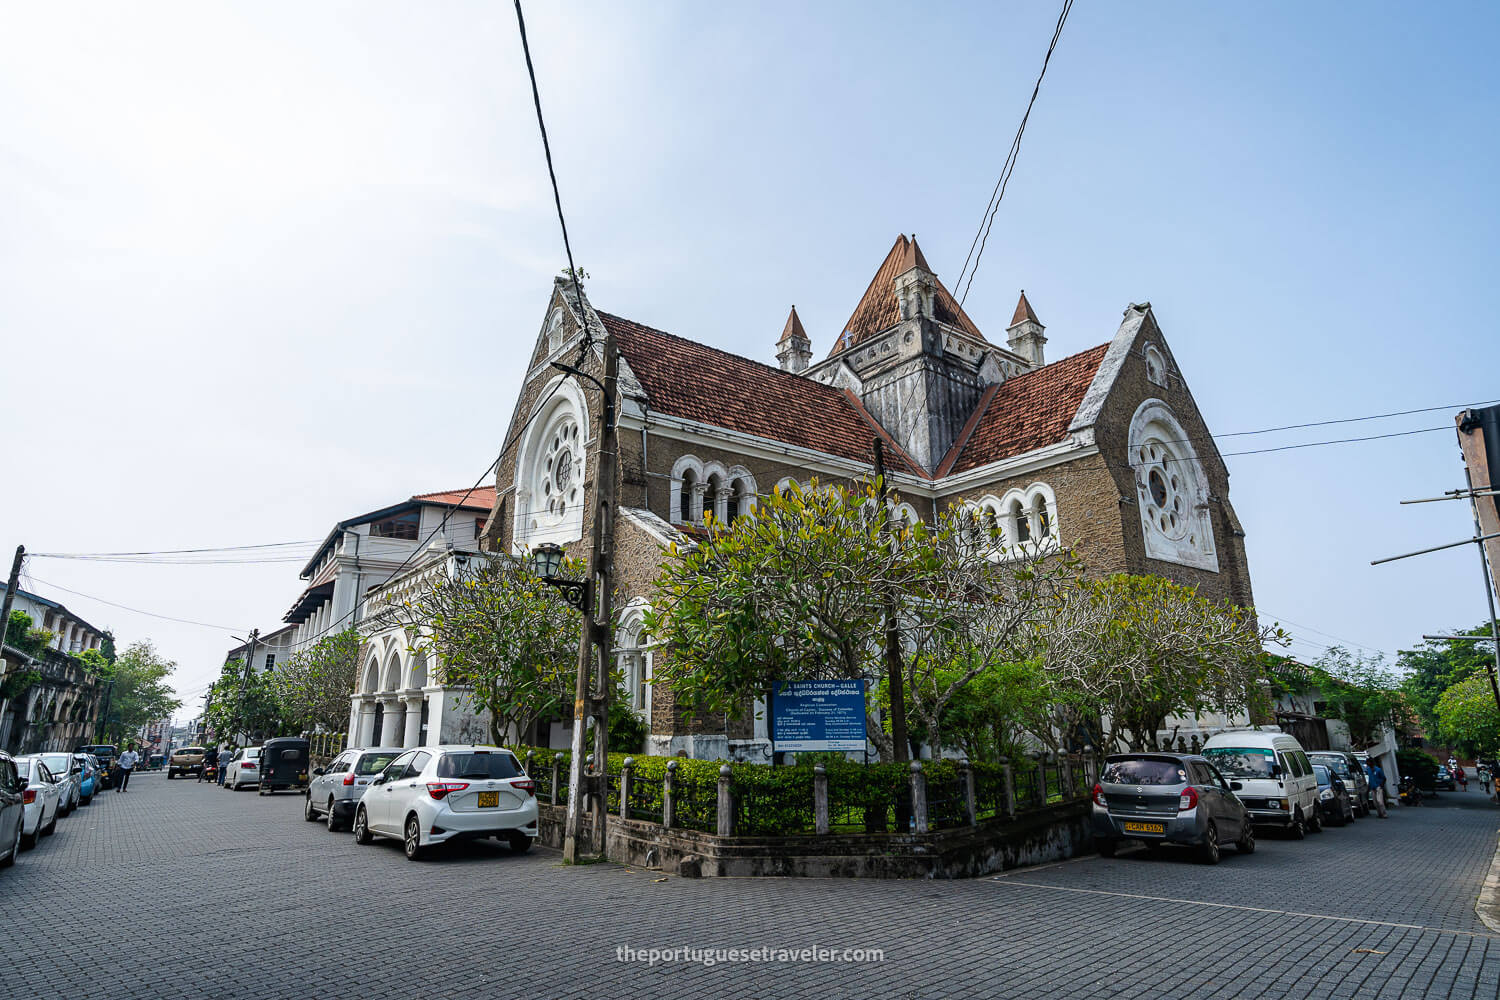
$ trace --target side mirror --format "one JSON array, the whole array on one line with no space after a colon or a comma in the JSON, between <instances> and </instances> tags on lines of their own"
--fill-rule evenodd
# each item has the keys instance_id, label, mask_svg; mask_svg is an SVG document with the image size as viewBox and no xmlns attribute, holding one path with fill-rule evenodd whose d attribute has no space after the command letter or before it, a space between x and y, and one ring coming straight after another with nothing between
<instances>
[{"instance_id":1,"label":"side mirror","mask_svg":"<svg viewBox=\"0 0 1500 1000\"><path fill-rule=\"evenodd\" d=\"M381 785L387 782L387 775L383 772L370 783L373 785Z\"/></svg>"},{"instance_id":2,"label":"side mirror","mask_svg":"<svg viewBox=\"0 0 1500 1000\"><path fill-rule=\"evenodd\" d=\"M30 785L29 779L25 778L20 778L19 780L18 791L25 791Z\"/></svg>"},{"instance_id":3,"label":"side mirror","mask_svg":"<svg viewBox=\"0 0 1500 1000\"><path fill-rule=\"evenodd\" d=\"M1232 780L1230 783L1231 790L1236 791L1243 790L1244 786L1242 781L1236 780Z\"/></svg>"},{"instance_id":4,"label":"side mirror","mask_svg":"<svg viewBox=\"0 0 1500 1000\"><path fill-rule=\"evenodd\" d=\"M325 768L316 768L311 772L316 776L322 776L325 772Z\"/></svg>"}]
</instances>

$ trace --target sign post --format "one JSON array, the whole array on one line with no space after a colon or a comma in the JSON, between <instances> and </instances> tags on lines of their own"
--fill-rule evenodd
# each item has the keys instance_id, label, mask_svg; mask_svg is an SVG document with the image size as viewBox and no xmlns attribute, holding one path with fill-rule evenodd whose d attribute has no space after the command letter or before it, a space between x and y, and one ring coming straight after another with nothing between
<instances>
[{"instance_id":1,"label":"sign post","mask_svg":"<svg viewBox=\"0 0 1500 1000\"><path fill-rule=\"evenodd\" d=\"M864 751L867 745L864 679L815 681L775 682L771 697L771 734L774 752Z\"/></svg>"}]
</instances>

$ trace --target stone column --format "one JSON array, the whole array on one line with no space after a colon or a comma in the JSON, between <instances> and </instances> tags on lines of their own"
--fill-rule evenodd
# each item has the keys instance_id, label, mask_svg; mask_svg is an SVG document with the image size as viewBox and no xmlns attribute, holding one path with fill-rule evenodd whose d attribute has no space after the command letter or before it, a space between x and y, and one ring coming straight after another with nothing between
<instances>
[{"instance_id":1,"label":"stone column","mask_svg":"<svg viewBox=\"0 0 1500 1000\"><path fill-rule=\"evenodd\" d=\"M728 764L723 764L720 769L717 787L716 834L720 837L728 837L734 834L734 815L731 782L731 770Z\"/></svg>"},{"instance_id":2,"label":"stone column","mask_svg":"<svg viewBox=\"0 0 1500 1000\"><path fill-rule=\"evenodd\" d=\"M404 705L399 697L392 695L384 695L379 700L384 712L379 736L380 746L399 746L404 736Z\"/></svg>"},{"instance_id":3,"label":"stone column","mask_svg":"<svg viewBox=\"0 0 1500 1000\"><path fill-rule=\"evenodd\" d=\"M405 693L402 698L405 705L405 729L403 747L408 748L416 747L421 745L421 711L424 701L424 696L419 691Z\"/></svg>"},{"instance_id":4,"label":"stone column","mask_svg":"<svg viewBox=\"0 0 1500 1000\"><path fill-rule=\"evenodd\" d=\"M814 780L813 784L814 802L815 834L826 835L830 831L828 793L828 780L826 768L822 763L814 765Z\"/></svg>"},{"instance_id":5,"label":"stone column","mask_svg":"<svg viewBox=\"0 0 1500 1000\"><path fill-rule=\"evenodd\" d=\"M358 746L367 747L376 745L374 729L375 723L375 701L373 697L367 695L360 698L358 726L356 742Z\"/></svg>"},{"instance_id":6,"label":"stone column","mask_svg":"<svg viewBox=\"0 0 1500 1000\"><path fill-rule=\"evenodd\" d=\"M914 831L919 834L926 834L928 830L928 817L925 776L920 761L913 760L910 764L910 779L913 813Z\"/></svg>"}]
</instances>

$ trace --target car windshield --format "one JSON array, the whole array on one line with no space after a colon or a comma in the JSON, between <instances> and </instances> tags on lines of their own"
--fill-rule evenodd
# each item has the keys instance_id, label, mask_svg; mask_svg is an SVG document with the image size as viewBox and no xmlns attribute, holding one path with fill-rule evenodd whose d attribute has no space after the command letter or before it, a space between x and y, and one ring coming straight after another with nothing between
<instances>
[{"instance_id":1,"label":"car windshield","mask_svg":"<svg viewBox=\"0 0 1500 1000\"><path fill-rule=\"evenodd\" d=\"M1351 777L1351 770L1347 762L1343 757L1335 755L1328 755L1310 754L1309 758L1319 765L1325 766L1342 777Z\"/></svg>"},{"instance_id":2,"label":"car windshield","mask_svg":"<svg viewBox=\"0 0 1500 1000\"><path fill-rule=\"evenodd\" d=\"M1231 777L1256 778L1270 778L1275 760L1274 751L1269 748L1218 747L1206 749L1204 753L1223 775Z\"/></svg>"},{"instance_id":3,"label":"car windshield","mask_svg":"<svg viewBox=\"0 0 1500 1000\"><path fill-rule=\"evenodd\" d=\"M1179 785L1187 783L1188 778L1184 767L1176 761L1143 758L1111 761L1107 763L1102 778L1103 783L1147 785Z\"/></svg>"},{"instance_id":4,"label":"car windshield","mask_svg":"<svg viewBox=\"0 0 1500 1000\"><path fill-rule=\"evenodd\" d=\"M1313 764L1313 770L1319 786L1326 786L1331 784L1330 773L1329 769L1322 764Z\"/></svg>"},{"instance_id":5,"label":"car windshield","mask_svg":"<svg viewBox=\"0 0 1500 1000\"><path fill-rule=\"evenodd\" d=\"M71 771L72 764L72 760L69 756L48 754L42 756L42 760L53 773L58 774L66 774Z\"/></svg>"},{"instance_id":6,"label":"car windshield","mask_svg":"<svg viewBox=\"0 0 1500 1000\"><path fill-rule=\"evenodd\" d=\"M377 774L383 771L402 751L390 751L392 752L373 753L362 755L358 760L355 767L355 774L365 776Z\"/></svg>"},{"instance_id":7,"label":"car windshield","mask_svg":"<svg viewBox=\"0 0 1500 1000\"><path fill-rule=\"evenodd\" d=\"M481 752L443 754L437 769L437 778L499 779L518 777L522 773L509 753Z\"/></svg>"},{"instance_id":8,"label":"car windshield","mask_svg":"<svg viewBox=\"0 0 1500 1000\"><path fill-rule=\"evenodd\" d=\"M173 752L176 754L187 754L200 755L205 752L205 748L201 747L183 747Z\"/></svg>"}]
</instances>

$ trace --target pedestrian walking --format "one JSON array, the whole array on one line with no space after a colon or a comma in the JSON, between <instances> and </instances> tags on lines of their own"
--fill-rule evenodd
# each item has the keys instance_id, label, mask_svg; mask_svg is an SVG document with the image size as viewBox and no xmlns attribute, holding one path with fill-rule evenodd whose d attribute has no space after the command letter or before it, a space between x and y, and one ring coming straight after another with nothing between
<instances>
[{"instance_id":1,"label":"pedestrian walking","mask_svg":"<svg viewBox=\"0 0 1500 1000\"><path fill-rule=\"evenodd\" d=\"M1476 776L1480 784L1482 792L1488 797L1490 791L1491 777L1492 777L1489 765L1483 761L1478 761L1476 769Z\"/></svg>"},{"instance_id":2,"label":"pedestrian walking","mask_svg":"<svg viewBox=\"0 0 1500 1000\"><path fill-rule=\"evenodd\" d=\"M1464 769L1461 764L1456 769L1454 773L1457 782L1461 791L1466 791L1467 787L1468 779Z\"/></svg>"},{"instance_id":3,"label":"pedestrian walking","mask_svg":"<svg viewBox=\"0 0 1500 1000\"><path fill-rule=\"evenodd\" d=\"M217 776L218 784L222 787L224 787L228 763L232 757L232 753L228 744L225 744L219 751L217 757Z\"/></svg>"},{"instance_id":4,"label":"pedestrian walking","mask_svg":"<svg viewBox=\"0 0 1500 1000\"><path fill-rule=\"evenodd\" d=\"M1376 758L1370 756L1369 760L1370 774L1370 784L1373 792L1377 815L1381 818L1387 818L1385 791L1386 776Z\"/></svg>"},{"instance_id":5,"label":"pedestrian walking","mask_svg":"<svg viewBox=\"0 0 1500 1000\"><path fill-rule=\"evenodd\" d=\"M119 772L116 791L125 792L132 771L139 759L132 743L117 759L117 767Z\"/></svg>"}]
</instances>

